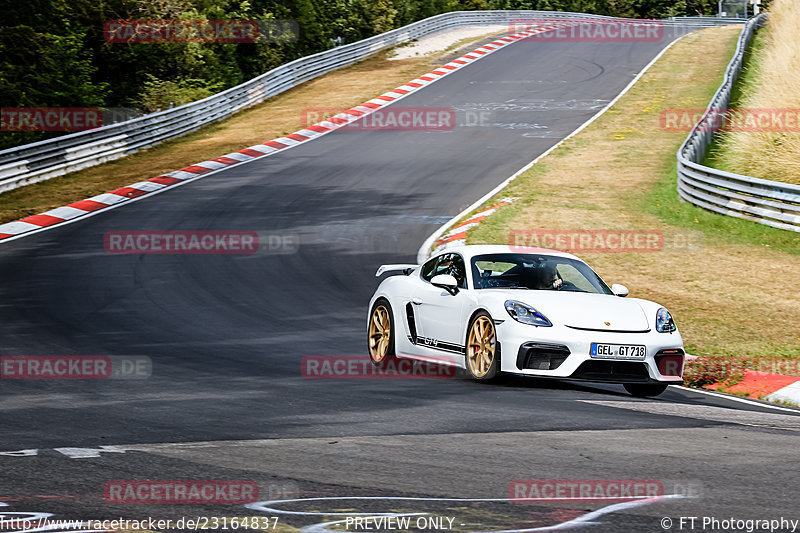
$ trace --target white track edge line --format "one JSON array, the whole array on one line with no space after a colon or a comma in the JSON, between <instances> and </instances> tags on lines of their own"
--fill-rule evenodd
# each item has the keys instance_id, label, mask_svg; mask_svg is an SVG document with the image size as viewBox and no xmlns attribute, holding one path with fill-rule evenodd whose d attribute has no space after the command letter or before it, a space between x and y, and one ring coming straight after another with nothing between
<instances>
[{"instance_id":1,"label":"white track edge line","mask_svg":"<svg viewBox=\"0 0 800 533\"><path fill-rule=\"evenodd\" d=\"M699 393L721 398L740 403L743 403L751 406L788 412L792 413L796 415L800 414L800 410L763 403L748 399L732 395L711 391L678 385L670 385L682 390Z\"/></svg>"}]
</instances>

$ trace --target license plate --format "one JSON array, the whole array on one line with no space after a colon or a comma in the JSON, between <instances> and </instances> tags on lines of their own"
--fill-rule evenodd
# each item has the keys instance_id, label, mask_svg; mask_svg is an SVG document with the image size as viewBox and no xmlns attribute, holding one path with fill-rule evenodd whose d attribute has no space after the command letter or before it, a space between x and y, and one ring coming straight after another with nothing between
<instances>
[{"instance_id":1,"label":"license plate","mask_svg":"<svg viewBox=\"0 0 800 533\"><path fill-rule=\"evenodd\" d=\"M644 360L646 355L646 350L645 346L639 345L628 345L610 344L592 343L590 354L592 358L607 359L640 360Z\"/></svg>"}]
</instances>

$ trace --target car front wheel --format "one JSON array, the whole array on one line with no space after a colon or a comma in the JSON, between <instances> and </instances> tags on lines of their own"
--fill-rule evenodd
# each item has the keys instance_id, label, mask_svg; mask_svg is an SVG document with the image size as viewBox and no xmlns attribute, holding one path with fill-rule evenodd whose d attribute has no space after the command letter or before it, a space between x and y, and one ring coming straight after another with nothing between
<instances>
[{"instance_id":1,"label":"car front wheel","mask_svg":"<svg viewBox=\"0 0 800 533\"><path fill-rule=\"evenodd\" d=\"M394 331L392 313L390 304L386 299L380 298L374 305L370 316L370 320L368 330L368 346L370 358L373 364L377 366L382 366L389 360L394 358L395 353L394 338Z\"/></svg>"},{"instance_id":2,"label":"car front wheel","mask_svg":"<svg viewBox=\"0 0 800 533\"><path fill-rule=\"evenodd\" d=\"M499 350L494 323L489 314L485 312L480 312L473 319L468 329L466 349L466 368L472 378L481 381L487 381L493 379L498 374L499 362Z\"/></svg>"}]
</instances>

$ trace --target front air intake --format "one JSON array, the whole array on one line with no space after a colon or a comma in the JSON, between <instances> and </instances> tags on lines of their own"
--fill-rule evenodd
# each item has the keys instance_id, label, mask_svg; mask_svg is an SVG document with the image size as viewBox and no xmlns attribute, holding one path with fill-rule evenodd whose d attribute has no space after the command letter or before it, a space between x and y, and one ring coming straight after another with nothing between
<instances>
[{"instance_id":1,"label":"front air intake","mask_svg":"<svg viewBox=\"0 0 800 533\"><path fill-rule=\"evenodd\" d=\"M621 361L589 360L583 362L578 368L569 378L576 379L614 383L624 383L628 382L637 383L652 381L650 377L645 363L641 362Z\"/></svg>"},{"instance_id":2,"label":"front air intake","mask_svg":"<svg viewBox=\"0 0 800 533\"><path fill-rule=\"evenodd\" d=\"M517 357L517 367L521 370L525 369L542 370L555 370L565 361L570 354L569 348L563 345L532 342L528 342L521 345Z\"/></svg>"}]
</instances>

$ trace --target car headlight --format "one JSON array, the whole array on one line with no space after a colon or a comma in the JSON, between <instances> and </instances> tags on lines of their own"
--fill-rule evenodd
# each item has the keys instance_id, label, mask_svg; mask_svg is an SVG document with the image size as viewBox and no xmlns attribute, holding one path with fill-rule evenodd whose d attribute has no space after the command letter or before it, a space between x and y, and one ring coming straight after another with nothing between
<instances>
[{"instance_id":1,"label":"car headlight","mask_svg":"<svg viewBox=\"0 0 800 533\"><path fill-rule=\"evenodd\" d=\"M551 327L552 323L542 314L532 307L521 302L510 300L505 302L505 308L509 315L515 320L522 323L536 326Z\"/></svg>"},{"instance_id":2,"label":"car headlight","mask_svg":"<svg viewBox=\"0 0 800 533\"><path fill-rule=\"evenodd\" d=\"M667 309L662 307L657 311L656 318L656 331L661 333L672 332L677 329L675 324L671 315Z\"/></svg>"}]
</instances>

